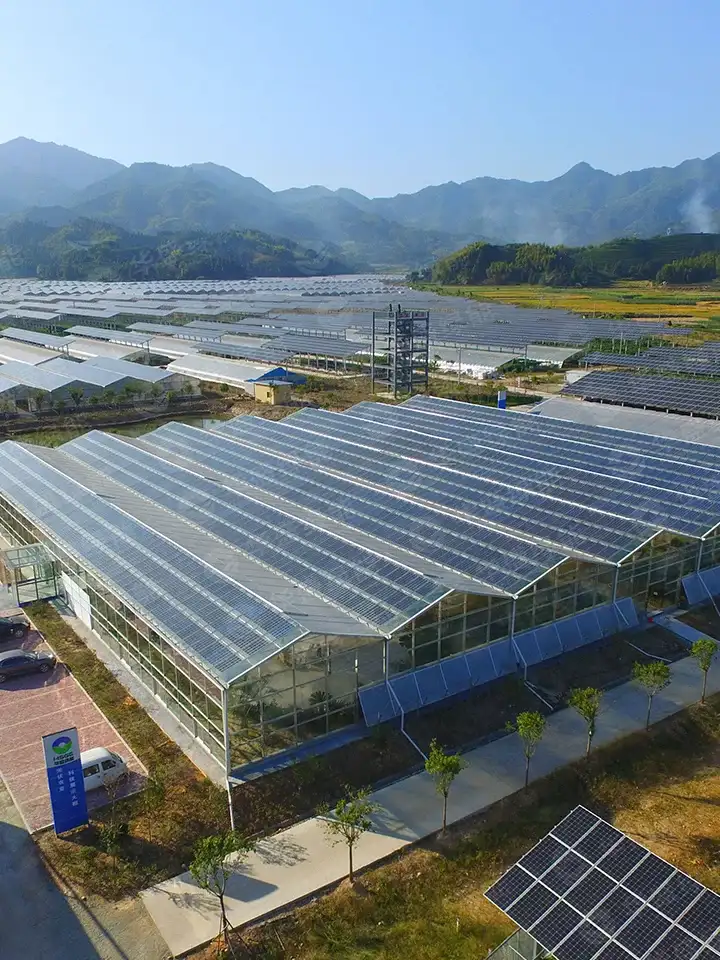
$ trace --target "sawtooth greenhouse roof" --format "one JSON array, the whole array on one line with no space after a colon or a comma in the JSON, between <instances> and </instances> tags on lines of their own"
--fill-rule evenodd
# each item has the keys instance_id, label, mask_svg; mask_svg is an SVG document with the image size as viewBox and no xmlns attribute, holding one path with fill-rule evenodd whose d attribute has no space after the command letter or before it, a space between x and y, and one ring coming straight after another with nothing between
<instances>
[{"instance_id":1,"label":"sawtooth greenhouse roof","mask_svg":"<svg viewBox=\"0 0 720 960\"><path fill-rule=\"evenodd\" d=\"M279 421L244 415L208 430L171 422L136 440L93 431L54 450L7 441L0 445L0 474L4 493L34 524L86 565L218 683L227 684L299 638L311 634L390 636L454 590L506 598L519 596L571 556L613 566L666 530L697 540L720 524L720 503L714 493L720 478L720 451L710 447L459 403L416 398L397 407L363 403L342 414L304 410ZM568 437L555 424L579 431Z\"/></svg>"}]
</instances>

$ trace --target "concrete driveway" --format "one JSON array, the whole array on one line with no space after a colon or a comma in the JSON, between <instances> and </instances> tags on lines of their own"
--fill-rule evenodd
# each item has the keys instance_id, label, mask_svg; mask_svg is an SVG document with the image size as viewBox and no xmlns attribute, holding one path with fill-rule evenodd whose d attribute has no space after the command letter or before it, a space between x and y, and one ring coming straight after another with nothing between
<instances>
[{"instance_id":1,"label":"concrete driveway","mask_svg":"<svg viewBox=\"0 0 720 960\"><path fill-rule=\"evenodd\" d=\"M113 904L91 900L83 901L60 891L47 871L6 789L0 783L0 903L2 907L2 921L0 925L0 957L4 960L131 960L166 960L170 955L168 949L140 901L136 899Z\"/></svg>"}]
</instances>

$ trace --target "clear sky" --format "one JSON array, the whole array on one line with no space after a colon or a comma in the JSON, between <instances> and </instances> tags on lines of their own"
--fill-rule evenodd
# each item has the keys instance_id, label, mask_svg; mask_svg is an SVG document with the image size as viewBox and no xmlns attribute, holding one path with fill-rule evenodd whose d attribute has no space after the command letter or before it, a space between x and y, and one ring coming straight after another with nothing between
<instances>
[{"instance_id":1,"label":"clear sky","mask_svg":"<svg viewBox=\"0 0 720 960\"><path fill-rule=\"evenodd\" d=\"M483 176L550 179L582 160L613 173L720 152L720 0L295 0L0 0L0 142L19 136L62 143L127 163L144 160L175 164L211 160L258 179L275 189L319 183L331 187L350 186L372 196L411 192L429 184Z\"/></svg>"}]
</instances>

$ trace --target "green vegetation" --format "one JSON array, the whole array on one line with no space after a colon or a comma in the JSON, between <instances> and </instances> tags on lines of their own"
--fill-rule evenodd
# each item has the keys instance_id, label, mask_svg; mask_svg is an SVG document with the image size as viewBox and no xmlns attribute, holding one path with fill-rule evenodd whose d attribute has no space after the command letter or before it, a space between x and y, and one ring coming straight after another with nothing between
<instances>
[{"instance_id":1,"label":"green vegetation","mask_svg":"<svg viewBox=\"0 0 720 960\"><path fill-rule=\"evenodd\" d=\"M720 806L716 803L720 785L717 758L720 747L720 698L712 697L707 708L693 707L654 726L649 735L638 734L596 751L588 761L580 762L538 781L468 821L450 827L445 838L422 843L393 862L363 873L361 896L344 886L289 915L243 933L241 945L257 960L406 960L479 960L511 933L515 925L483 897L486 889L506 869L540 839L576 805L582 803L713 889L720 888Z\"/></svg>"},{"instance_id":2,"label":"green vegetation","mask_svg":"<svg viewBox=\"0 0 720 960\"><path fill-rule=\"evenodd\" d=\"M652 705L655 696L668 686L671 680L671 672L668 664L661 661L653 661L648 663L636 663L633 668L632 677L633 682L643 689L648 698L645 729L649 731Z\"/></svg>"},{"instance_id":3,"label":"green vegetation","mask_svg":"<svg viewBox=\"0 0 720 960\"><path fill-rule=\"evenodd\" d=\"M436 789L443 801L441 834L445 833L447 825L447 806L450 789L455 779L467 766L467 762L455 753L446 752L434 738L430 744L429 753L425 763L425 770L433 779Z\"/></svg>"},{"instance_id":4,"label":"green vegetation","mask_svg":"<svg viewBox=\"0 0 720 960\"><path fill-rule=\"evenodd\" d=\"M377 805L369 799L370 793L369 788L352 789L348 788L345 796L341 798L333 808L323 804L318 810L318 815L324 818L325 827L331 844L344 843L348 849L349 863L348 879L351 885L354 883L353 855L355 846L362 835L373 828L372 815L377 809Z\"/></svg>"},{"instance_id":5,"label":"green vegetation","mask_svg":"<svg viewBox=\"0 0 720 960\"><path fill-rule=\"evenodd\" d=\"M412 280L459 286L529 284L556 287L599 287L620 279L678 283L710 282L720 277L720 234L688 234L647 239L619 239L597 246L571 248L535 243L498 245L484 242L474 243L436 262L432 268L411 275Z\"/></svg>"},{"instance_id":6,"label":"green vegetation","mask_svg":"<svg viewBox=\"0 0 720 960\"><path fill-rule=\"evenodd\" d=\"M536 751L544 735L546 723L546 718L541 713L524 711L518 715L514 724L508 724L508 730L516 732L522 744L525 761L525 788L528 789L529 781L530 762Z\"/></svg>"},{"instance_id":7,"label":"green vegetation","mask_svg":"<svg viewBox=\"0 0 720 960\"><path fill-rule=\"evenodd\" d=\"M226 912L225 897L227 882L235 865L253 850L253 843L235 832L231 831L200 839L195 846L189 868L190 873L199 887L217 899L220 912L220 928L218 937L226 949L232 950L229 936L231 928ZM228 858L233 855L233 864L228 863Z\"/></svg>"},{"instance_id":8,"label":"green vegetation","mask_svg":"<svg viewBox=\"0 0 720 960\"><path fill-rule=\"evenodd\" d=\"M691 650L691 655L696 661L703 677L701 699L700 703L705 704L707 679L708 672L718 651L718 646L716 642L709 637L701 637L693 643Z\"/></svg>"},{"instance_id":9,"label":"green vegetation","mask_svg":"<svg viewBox=\"0 0 720 960\"><path fill-rule=\"evenodd\" d=\"M592 742L596 729L596 723L604 691L591 687L574 689L570 693L567 700L568 705L578 713L585 721L587 725L586 759L590 754Z\"/></svg>"},{"instance_id":10,"label":"green vegetation","mask_svg":"<svg viewBox=\"0 0 720 960\"><path fill-rule=\"evenodd\" d=\"M254 276L291 276L322 275L348 272L351 268L339 257L324 255L293 242L253 230L227 230L216 233L178 231L150 234L133 232L95 220L80 219L59 228L24 220L10 223L0 230L0 276L15 277L36 276L41 279L109 281L113 280L242 279Z\"/></svg>"}]
</instances>

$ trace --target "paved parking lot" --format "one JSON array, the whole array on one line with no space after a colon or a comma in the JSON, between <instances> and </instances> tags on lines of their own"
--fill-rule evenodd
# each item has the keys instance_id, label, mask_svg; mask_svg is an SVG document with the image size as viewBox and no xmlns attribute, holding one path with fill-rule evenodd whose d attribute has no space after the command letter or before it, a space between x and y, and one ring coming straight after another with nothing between
<instances>
[{"instance_id":1,"label":"paved parking lot","mask_svg":"<svg viewBox=\"0 0 720 960\"><path fill-rule=\"evenodd\" d=\"M34 832L53 823L41 740L41 736L72 726L77 726L81 750L102 746L120 754L128 764L130 775L121 792L124 796L142 788L146 771L117 731L64 666L59 663L52 673L13 678L0 687L0 774L22 816L29 831ZM91 810L109 801L106 792L101 788L88 794L88 805ZM40 649L45 645L42 636L34 630L21 645L26 649ZM12 641L2 643L2 650L12 648Z\"/></svg>"}]
</instances>

